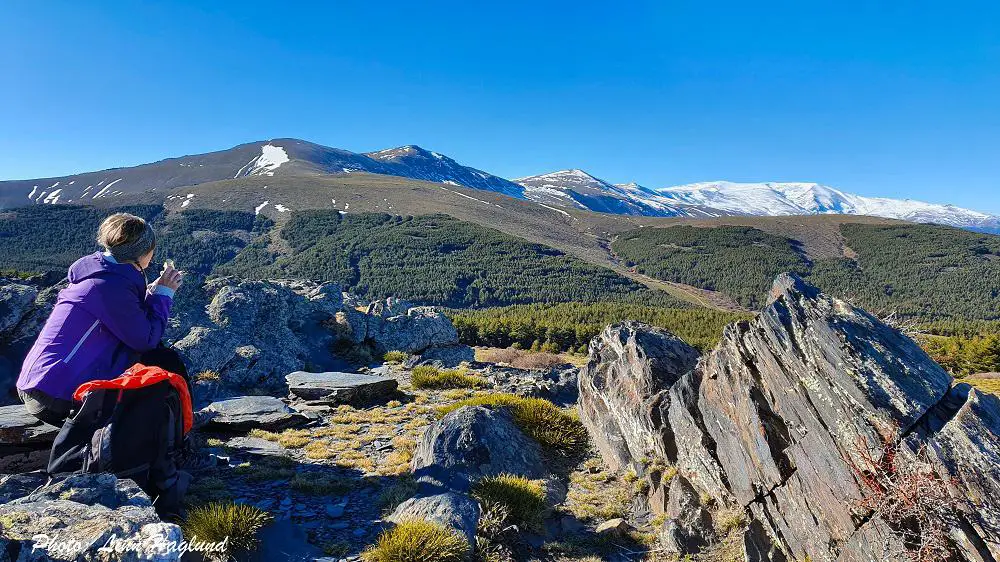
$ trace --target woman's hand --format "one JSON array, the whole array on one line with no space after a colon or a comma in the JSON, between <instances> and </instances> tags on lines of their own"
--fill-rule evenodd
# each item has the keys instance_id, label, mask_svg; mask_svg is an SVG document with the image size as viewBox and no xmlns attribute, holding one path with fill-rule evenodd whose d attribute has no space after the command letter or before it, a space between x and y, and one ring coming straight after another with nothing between
<instances>
[{"instance_id":1,"label":"woman's hand","mask_svg":"<svg viewBox=\"0 0 1000 562\"><path fill-rule=\"evenodd\" d=\"M182 273L170 264L166 264L159 278L154 281L152 285L155 287L157 285L161 285L176 291L182 285Z\"/></svg>"}]
</instances>

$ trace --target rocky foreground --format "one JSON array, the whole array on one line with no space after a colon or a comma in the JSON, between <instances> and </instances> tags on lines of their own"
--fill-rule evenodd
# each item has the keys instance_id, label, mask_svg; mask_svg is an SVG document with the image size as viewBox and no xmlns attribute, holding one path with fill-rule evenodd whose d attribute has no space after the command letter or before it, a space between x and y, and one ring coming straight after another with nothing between
<instances>
[{"instance_id":1,"label":"rocky foreground","mask_svg":"<svg viewBox=\"0 0 1000 562\"><path fill-rule=\"evenodd\" d=\"M586 366L529 371L473 361L472 350L459 345L449 321L436 311L392 300L364 304L330 286L291 281L213 281L180 310L170 336L197 373L196 395L210 421L202 430L207 446L231 457L231 465L200 475L190 496L191 506L219 500L254 505L275 517L257 549L257 560L354 560L385 531L419 518L450 528L483 560L760 560L789 561L1000 560L1000 399L956 382L905 335L846 303L823 295L792 275L776 280L768 306L753 320L728 326L719 345L705 356L668 332L631 322L610 326L591 343ZM0 408L0 490L0 560L177 560L178 555L154 547L182 536L181 527L158 520L146 496L132 484L109 475L85 475L50 483L37 471L55 429L33 422L15 405ZM0 287L0 352L12 362L43 316L52 291L10 284ZM538 510L525 501L514 510L485 493L483 483L497 477L520 477L538 490ZM110 558L96 549L109 535L145 536L147 547ZM60 554L38 548L38 534L80 538L78 549ZM376 368L348 369L388 351L407 352ZM420 363L448 367L464 363L459 371L417 368Z\"/></svg>"}]
</instances>

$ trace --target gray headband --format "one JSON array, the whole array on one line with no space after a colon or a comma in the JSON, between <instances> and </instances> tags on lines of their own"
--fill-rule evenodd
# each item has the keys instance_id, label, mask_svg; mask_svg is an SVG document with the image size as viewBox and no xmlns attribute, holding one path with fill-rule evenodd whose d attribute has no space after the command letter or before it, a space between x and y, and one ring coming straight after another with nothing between
<instances>
[{"instance_id":1,"label":"gray headband","mask_svg":"<svg viewBox=\"0 0 1000 562\"><path fill-rule=\"evenodd\" d=\"M155 235L150 225L146 223L141 235L135 240L129 243L121 244L106 248L118 262L137 262L138 258L150 252L153 248L155 244Z\"/></svg>"}]
</instances>

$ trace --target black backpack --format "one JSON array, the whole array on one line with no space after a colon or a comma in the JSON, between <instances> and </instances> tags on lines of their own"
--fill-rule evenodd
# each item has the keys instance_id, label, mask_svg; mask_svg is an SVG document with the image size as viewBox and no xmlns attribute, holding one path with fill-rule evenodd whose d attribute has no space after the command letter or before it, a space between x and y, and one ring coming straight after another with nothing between
<instances>
[{"instance_id":1,"label":"black backpack","mask_svg":"<svg viewBox=\"0 0 1000 562\"><path fill-rule=\"evenodd\" d=\"M74 473L114 473L117 477L131 479L151 497L158 512L164 517L179 514L181 510L180 502L190 483L191 475L177 469L177 463L184 441L182 403L178 392L167 380L138 388L101 388L89 391L83 398L81 406L62 426L52 446L47 471L52 476Z\"/></svg>"}]
</instances>

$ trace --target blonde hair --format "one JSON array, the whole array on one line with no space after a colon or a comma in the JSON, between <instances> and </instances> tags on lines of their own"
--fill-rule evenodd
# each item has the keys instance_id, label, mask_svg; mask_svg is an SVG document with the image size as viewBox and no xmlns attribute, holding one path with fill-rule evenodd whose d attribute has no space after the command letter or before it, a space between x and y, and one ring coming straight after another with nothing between
<instances>
[{"instance_id":1,"label":"blonde hair","mask_svg":"<svg viewBox=\"0 0 1000 562\"><path fill-rule=\"evenodd\" d=\"M142 238L147 228L147 223L143 218L127 213L115 213L106 218L99 227L96 240L101 246L110 251L112 247L132 244Z\"/></svg>"}]
</instances>

